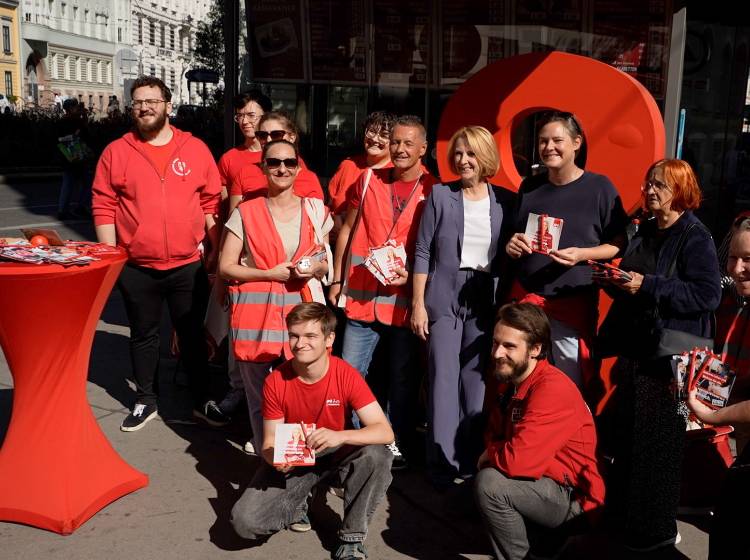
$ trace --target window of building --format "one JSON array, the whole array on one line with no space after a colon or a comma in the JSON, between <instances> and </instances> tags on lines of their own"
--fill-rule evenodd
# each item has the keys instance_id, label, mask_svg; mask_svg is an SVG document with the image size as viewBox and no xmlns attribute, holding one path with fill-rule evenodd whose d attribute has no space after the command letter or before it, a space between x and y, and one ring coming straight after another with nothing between
<instances>
[{"instance_id":1,"label":"window of building","mask_svg":"<svg viewBox=\"0 0 750 560\"><path fill-rule=\"evenodd\" d=\"M89 81L90 77L90 70L89 72L90 64L90 59L86 59L82 61L81 68L81 75L80 79L83 81Z\"/></svg>"},{"instance_id":2,"label":"window of building","mask_svg":"<svg viewBox=\"0 0 750 560\"><path fill-rule=\"evenodd\" d=\"M5 88L6 96L14 95L13 90L13 81L12 72L6 70L4 74L5 80Z\"/></svg>"},{"instance_id":3,"label":"window of building","mask_svg":"<svg viewBox=\"0 0 750 560\"><path fill-rule=\"evenodd\" d=\"M169 85L170 89L174 91L176 74L174 69L170 69L170 80Z\"/></svg>"},{"instance_id":4,"label":"window of building","mask_svg":"<svg viewBox=\"0 0 750 560\"><path fill-rule=\"evenodd\" d=\"M3 24L2 31L3 50L5 54L10 54L12 51L11 46L10 27Z\"/></svg>"},{"instance_id":5,"label":"window of building","mask_svg":"<svg viewBox=\"0 0 750 560\"><path fill-rule=\"evenodd\" d=\"M160 40L160 46L161 48L165 48L166 38L166 26L162 25L161 27Z\"/></svg>"},{"instance_id":6,"label":"window of building","mask_svg":"<svg viewBox=\"0 0 750 560\"><path fill-rule=\"evenodd\" d=\"M88 96L88 107L89 109L93 108L93 96L94 95L90 94Z\"/></svg>"},{"instance_id":7,"label":"window of building","mask_svg":"<svg viewBox=\"0 0 750 560\"><path fill-rule=\"evenodd\" d=\"M103 95L99 95L99 109L100 111L103 110Z\"/></svg>"},{"instance_id":8,"label":"window of building","mask_svg":"<svg viewBox=\"0 0 750 560\"><path fill-rule=\"evenodd\" d=\"M155 65L151 65L150 68L150 75L155 77L156 75L156 69Z\"/></svg>"},{"instance_id":9,"label":"window of building","mask_svg":"<svg viewBox=\"0 0 750 560\"><path fill-rule=\"evenodd\" d=\"M122 42L122 29L118 27L117 34L118 42Z\"/></svg>"},{"instance_id":10,"label":"window of building","mask_svg":"<svg viewBox=\"0 0 750 560\"><path fill-rule=\"evenodd\" d=\"M174 50L175 48L175 28L170 26L170 49Z\"/></svg>"},{"instance_id":11,"label":"window of building","mask_svg":"<svg viewBox=\"0 0 750 560\"><path fill-rule=\"evenodd\" d=\"M106 65L106 83L111 85L112 81L112 67L111 62L107 62Z\"/></svg>"},{"instance_id":12,"label":"window of building","mask_svg":"<svg viewBox=\"0 0 750 560\"><path fill-rule=\"evenodd\" d=\"M156 27L155 22L151 21L150 24L150 37L149 44L154 45L156 45Z\"/></svg>"},{"instance_id":13,"label":"window of building","mask_svg":"<svg viewBox=\"0 0 750 560\"><path fill-rule=\"evenodd\" d=\"M143 44L143 18L138 18L138 23L137 38L138 44Z\"/></svg>"},{"instance_id":14,"label":"window of building","mask_svg":"<svg viewBox=\"0 0 750 560\"><path fill-rule=\"evenodd\" d=\"M166 69L167 68L163 67L161 69L161 74L160 78L162 81L162 82L166 83Z\"/></svg>"},{"instance_id":15,"label":"window of building","mask_svg":"<svg viewBox=\"0 0 750 560\"><path fill-rule=\"evenodd\" d=\"M31 14L27 12L26 14L25 12L25 20L26 22L30 22L32 21Z\"/></svg>"}]
</instances>

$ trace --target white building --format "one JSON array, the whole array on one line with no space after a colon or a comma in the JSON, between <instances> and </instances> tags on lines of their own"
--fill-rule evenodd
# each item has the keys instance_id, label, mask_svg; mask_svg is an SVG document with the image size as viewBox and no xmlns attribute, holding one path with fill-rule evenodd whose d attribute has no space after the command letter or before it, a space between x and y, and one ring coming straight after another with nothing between
<instances>
[{"instance_id":1,"label":"white building","mask_svg":"<svg viewBox=\"0 0 750 560\"><path fill-rule=\"evenodd\" d=\"M54 102L55 96L76 98L96 112L105 111L111 95L116 95L122 102L129 103L129 84L140 74L153 75L162 79L172 90L175 104L199 102L197 84L191 84L190 92L183 74L192 67L197 24L206 18L213 0L22 0L21 41L23 72L23 99L46 107Z\"/></svg>"},{"instance_id":2,"label":"white building","mask_svg":"<svg viewBox=\"0 0 750 560\"><path fill-rule=\"evenodd\" d=\"M124 95L127 103L129 96L128 80L134 78L139 74L153 75L163 80L172 89L174 105L186 103L198 103L200 98L197 93L197 84L191 84L189 92L187 81L184 77L186 71L193 67L193 53L198 22L205 20L213 2L209 0L130 0L130 23L129 52L127 57L119 56L118 60L126 60L121 66L122 83L117 84L125 89Z\"/></svg>"},{"instance_id":3,"label":"white building","mask_svg":"<svg viewBox=\"0 0 750 560\"><path fill-rule=\"evenodd\" d=\"M56 98L74 97L95 112L105 111L110 97L114 92L114 73L113 58L115 50L117 10L124 3L119 0L22 0L21 43L23 70L23 97L26 102L33 102L43 106L51 105Z\"/></svg>"}]
</instances>

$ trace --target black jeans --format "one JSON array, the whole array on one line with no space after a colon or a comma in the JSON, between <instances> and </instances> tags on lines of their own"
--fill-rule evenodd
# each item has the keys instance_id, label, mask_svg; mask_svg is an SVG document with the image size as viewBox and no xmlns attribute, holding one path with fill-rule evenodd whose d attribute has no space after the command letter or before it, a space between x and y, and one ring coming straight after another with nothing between
<instances>
[{"instance_id":1,"label":"black jeans","mask_svg":"<svg viewBox=\"0 0 750 560\"><path fill-rule=\"evenodd\" d=\"M731 560L750 557L750 541L745 533L747 529L747 509L750 502L750 445L748 445L729 470L723 485L716 508L710 532L709 547L709 560Z\"/></svg>"},{"instance_id":2,"label":"black jeans","mask_svg":"<svg viewBox=\"0 0 750 560\"><path fill-rule=\"evenodd\" d=\"M118 279L118 286L123 296L131 331L130 346L133 374L137 389L137 404L156 404L156 394L154 385L158 369L160 344L159 331L163 304L166 299L172 323L178 335L182 362L187 373L195 407L202 405L208 397L207 352L203 326L208 296L208 280L201 261L167 270L159 270L127 264Z\"/></svg>"}]
</instances>

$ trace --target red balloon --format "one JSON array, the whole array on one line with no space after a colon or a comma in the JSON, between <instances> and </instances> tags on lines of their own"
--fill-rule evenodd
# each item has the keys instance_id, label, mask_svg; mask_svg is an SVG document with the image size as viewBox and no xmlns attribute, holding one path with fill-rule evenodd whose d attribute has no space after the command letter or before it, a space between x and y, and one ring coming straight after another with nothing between
<instances>
[{"instance_id":1,"label":"red balloon","mask_svg":"<svg viewBox=\"0 0 750 560\"><path fill-rule=\"evenodd\" d=\"M48 246L49 242L48 238L42 235L34 235L30 240L31 245L34 246L42 246L40 245Z\"/></svg>"}]
</instances>

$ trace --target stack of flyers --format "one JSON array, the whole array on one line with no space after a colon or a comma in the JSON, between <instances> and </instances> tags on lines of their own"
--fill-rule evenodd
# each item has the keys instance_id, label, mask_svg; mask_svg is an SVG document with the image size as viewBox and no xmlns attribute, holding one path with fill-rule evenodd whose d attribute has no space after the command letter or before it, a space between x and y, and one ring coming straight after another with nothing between
<instances>
[{"instance_id":1,"label":"stack of flyers","mask_svg":"<svg viewBox=\"0 0 750 560\"><path fill-rule=\"evenodd\" d=\"M384 244L378 247L370 248L368 256L365 260L364 265L381 283L386 286L391 284L398 276L396 269L401 268L405 268L407 260L405 249L403 245L391 239Z\"/></svg>"},{"instance_id":2,"label":"stack of flyers","mask_svg":"<svg viewBox=\"0 0 750 560\"><path fill-rule=\"evenodd\" d=\"M672 358L672 366L675 382L675 396L680 400L685 400L690 392L694 389L697 389L696 398L714 410L726 406L736 377L735 372L731 370L727 364L723 363L719 356L706 349L695 349Z\"/></svg>"},{"instance_id":3,"label":"stack of flyers","mask_svg":"<svg viewBox=\"0 0 750 560\"><path fill-rule=\"evenodd\" d=\"M530 241L532 250L539 253L546 254L559 249L560 239L564 220L543 214L539 215L534 213L530 213L527 220L525 235Z\"/></svg>"},{"instance_id":4,"label":"stack of flyers","mask_svg":"<svg viewBox=\"0 0 750 560\"><path fill-rule=\"evenodd\" d=\"M0 258L8 260L33 264L41 264L46 261L30 247L17 247L4 247L0 248Z\"/></svg>"},{"instance_id":5,"label":"stack of flyers","mask_svg":"<svg viewBox=\"0 0 750 560\"><path fill-rule=\"evenodd\" d=\"M48 248L37 247L5 246L7 247L0 247L0 258L21 262L33 264L40 264L44 263L55 264L66 266L79 265L77 266L87 265L91 262L99 259L86 255L82 255L77 249L66 247L46 247Z\"/></svg>"},{"instance_id":6,"label":"stack of flyers","mask_svg":"<svg viewBox=\"0 0 750 560\"><path fill-rule=\"evenodd\" d=\"M587 260L587 264L593 269L592 278L596 281L612 281L625 283L632 281L632 276L623 270L615 266L608 263L603 263L593 260Z\"/></svg>"},{"instance_id":7,"label":"stack of flyers","mask_svg":"<svg viewBox=\"0 0 750 560\"><path fill-rule=\"evenodd\" d=\"M310 424L300 423L284 423L276 425L274 440L274 453L273 464L281 466L310 466L315 465L315 451L307 446L307 436L315 430L316 426L314 423Z\"/></svg>"}]
</instances>

